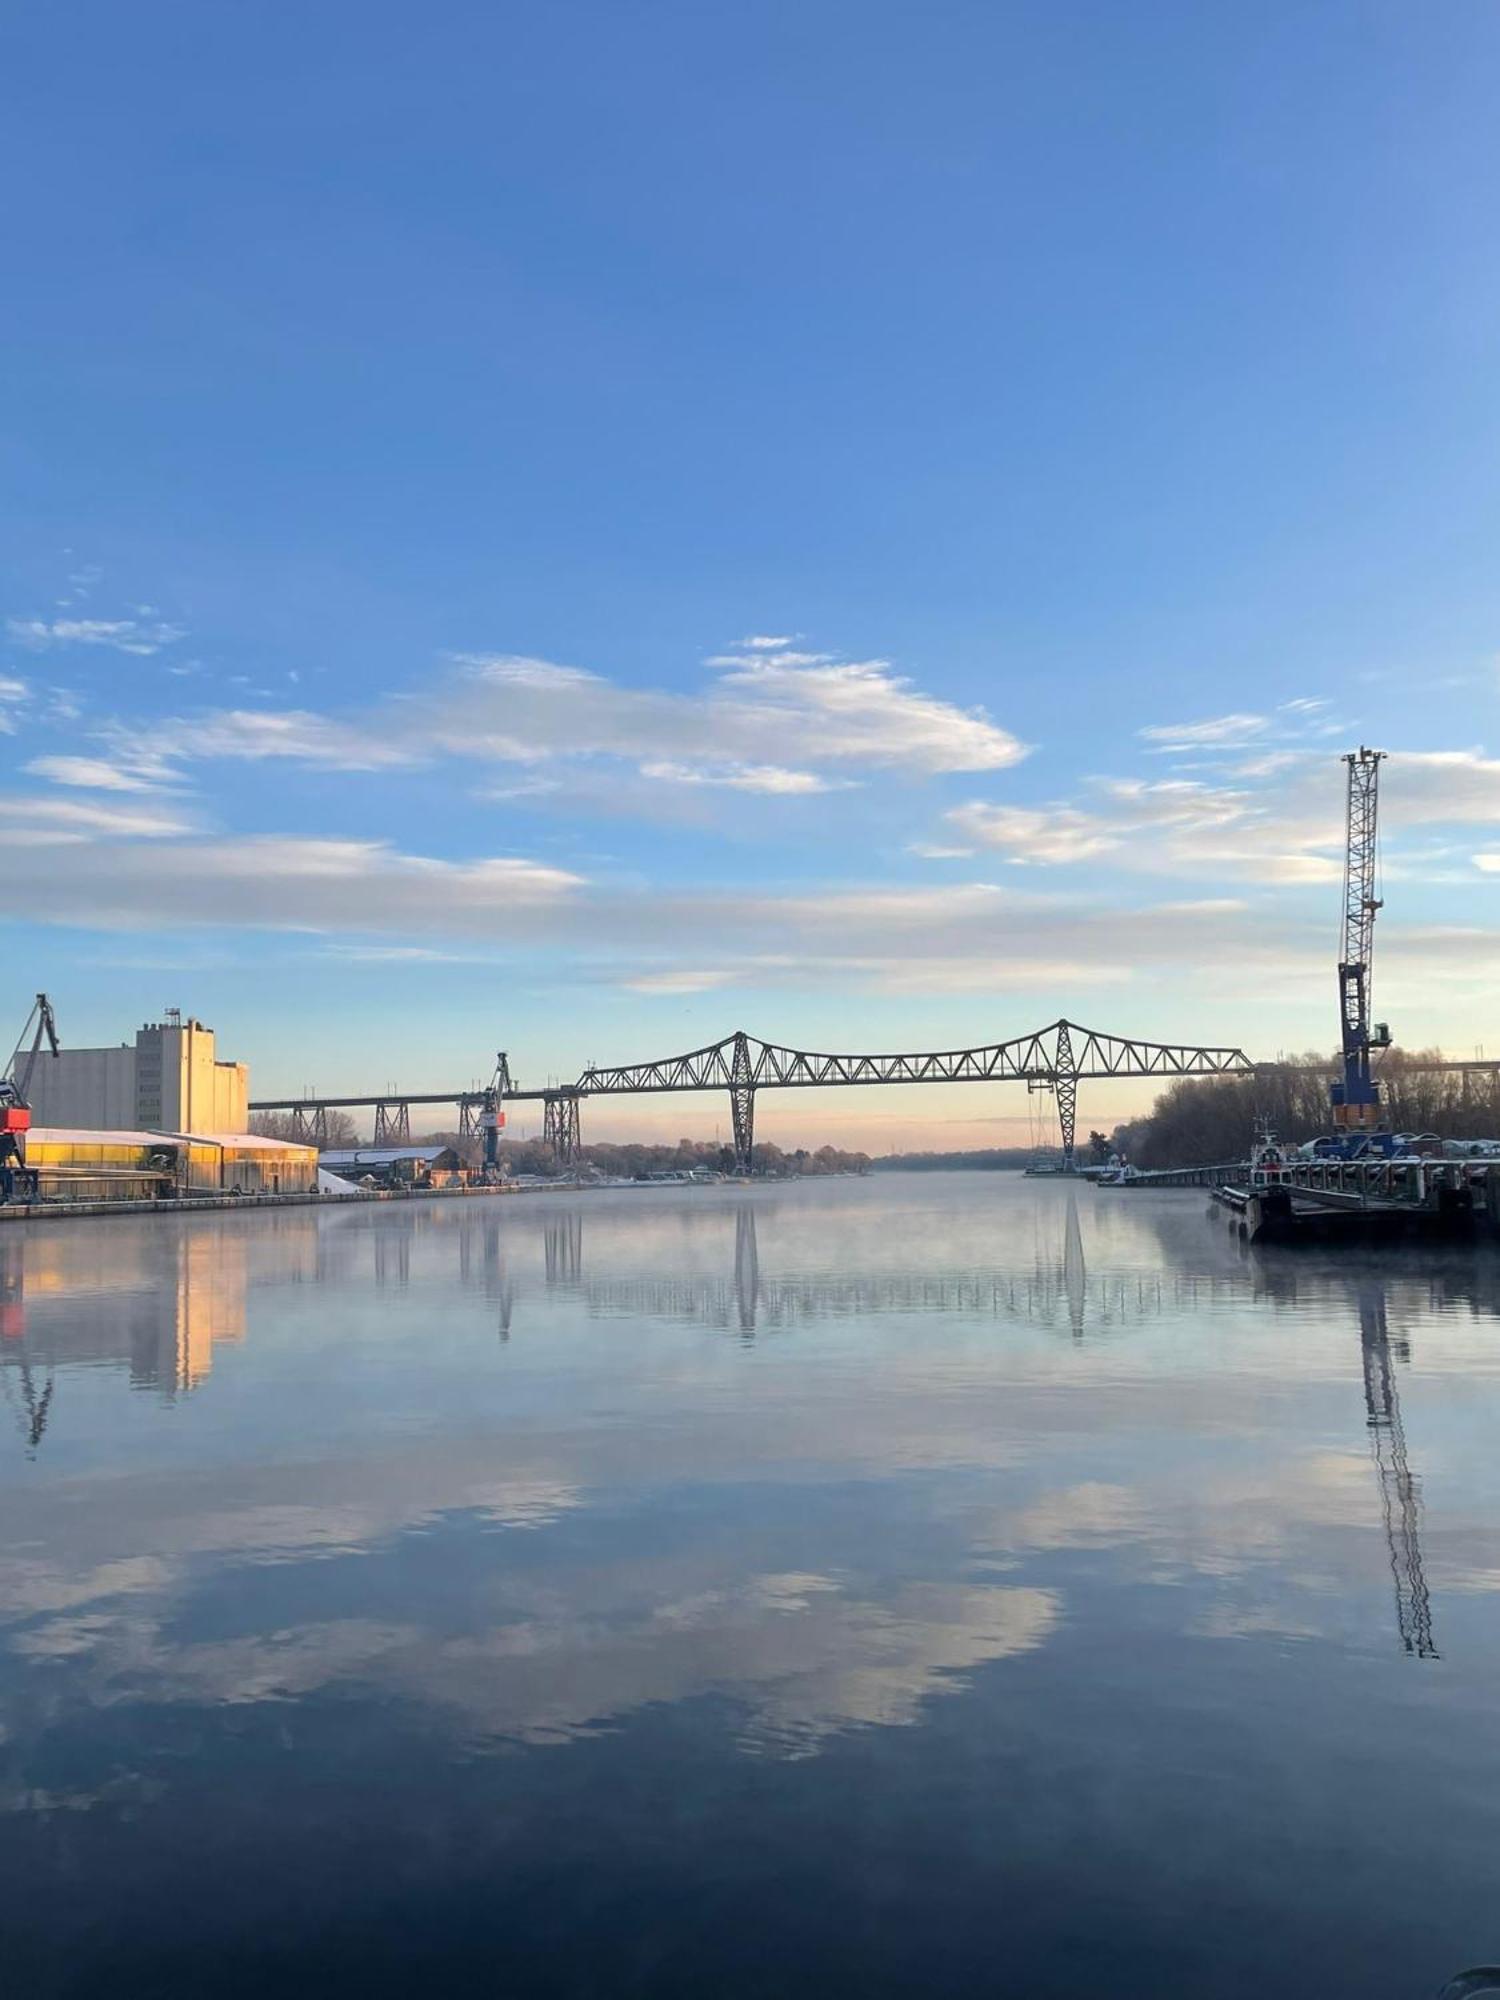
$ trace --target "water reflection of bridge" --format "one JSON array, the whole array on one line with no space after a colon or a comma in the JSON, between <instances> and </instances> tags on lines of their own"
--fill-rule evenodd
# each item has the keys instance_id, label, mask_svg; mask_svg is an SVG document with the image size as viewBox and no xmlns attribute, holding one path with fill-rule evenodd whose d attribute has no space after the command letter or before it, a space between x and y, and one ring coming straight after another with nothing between
<instances>
[{"instance_id":1,"label":"water reflection of bridge","mask_svg":"<svg viewBox=\"0 0 1500 2000\"><path fill-rule=\"evenodd\" d=\"M1070 1331L1077 1338L1246 1294L1244 1275L1225 1276L1121 1274L1089 1277L1076 1201L1071 1190L1061 1233L1053 1244L1039 1244L1030 1270L983 1270L949 1275L913 1270L887 1273L767 1275L761 1264L756 1202L736 1205L732 1264L722 1273L662 1277L590 1276L584 1271L582 1213L576 1210L545 1223L546 1283L573 1288L588 1311L599 1316L655 1318L736 1330L746 1336L822 1319L849 1319L880 1315L949 1315L1010 1320Z\"/></svg>"},{"instance_id":2,"label":"water reflection of bridge","mask_svg":"<svg viewBox=\"0 0 1500 2000\"><path fill-rule=\"evenodd\" d=\"M585 1200L538 1209L418 1208L218 1219L104 1232L68 1226L0 1238L0 1381L24 1445L35 1451L53 1418L59 1373L71 1366L125 1365L132 1385L170 1399L204 1382L218 1345L245 1337L252 1245L261 1282L320 1287L330 1296L360 1283L411 1291L413 1333L424 1324L415 1303L426 1279L478 1293L497 1308L502 1339L532 1287L596 1316L652 1318L751 1338L815 1321L934 1316L1028 1324L1085 1339L1169 1317L1230 1313L1254 1302L1357 1326L1366 1423L1402 1648L1419 1659L1437 1655L1423 1554L1421 1484L1409 1461L1397 1376L1412 1356L1404 1324L1416 1315L1494 1317L1500 1310L1500 1260L1487 1256L1344 1260L1238 1249L1200 1225L1180 1239L1170 1218L1160 1221L1162 1270L1090 1272L1076 1193L1037 1206L1028 1268L920 1269L921 1258L952 1262L953 1244L912 1241L913 1269L837 1272L768 1270L762 1237L778 1242L778 1204L759 1198L672 1214L696 1246L717 1238L720 1269L667 1277L589 1272L586 1235L594 1234L605 1264L621 1255L663 1263L683 1245L616 1207L591 1214ZM900 1247L882 1239L875 1255L900 1255ZM1191 1257L1209 1268L1172 1269Z\"/></svg>"}]
</instances>

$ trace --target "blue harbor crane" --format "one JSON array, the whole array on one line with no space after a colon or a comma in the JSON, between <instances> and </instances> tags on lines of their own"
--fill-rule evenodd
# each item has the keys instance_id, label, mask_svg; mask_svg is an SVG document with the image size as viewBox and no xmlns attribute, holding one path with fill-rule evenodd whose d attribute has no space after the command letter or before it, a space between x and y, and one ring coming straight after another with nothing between
<instances>
[{"instance_id":1,"label":"blue harbor crane","mask_svg":"<svg viewBox=\"0 0 1500 2000\"><path fill-rule=\"evenodd\" d=\"M1386 753L1362 747L1344 757L1348 772L1343 924L1338 974L1343 1075L1330 1088L1334 1125L1351 1132L1371 1131L1380 1123L1380 1087L1371 1070L1371 1051L1390 1047L1391 1035L1386 1023L1371 1023L1374 918L1382 903L1376 892L1379 767Z\"/></svg>"},{"instance_id":2,"label":"blue harbor crane","mask_svg":"<svg viewBox=\"0 0 1500 2000\"><path fill-rule=\"evenodd\" d=\"M482 1097L478 1120L482 1136L484 1177L487 1181L498 1178L500 1135L505 1125L504 1101L513 1088L506 1051L497 1053L495 1072Z\"/></svg>"}]
</instances>

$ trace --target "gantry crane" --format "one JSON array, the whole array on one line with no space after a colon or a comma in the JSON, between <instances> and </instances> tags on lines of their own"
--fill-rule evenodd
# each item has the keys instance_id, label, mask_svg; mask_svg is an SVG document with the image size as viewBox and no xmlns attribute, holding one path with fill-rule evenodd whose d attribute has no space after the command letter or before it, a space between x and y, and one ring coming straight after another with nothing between
<instances>
[{"instance_id":1,"label":"gantry crane","mask_svg":"<svg viewBox=\"0 0 1500 2000\"><path fill-rule=\"evenodd\" d=\"M1385 753L1362 747L1344 757L1348 771L1343 920L1338 974L1340 1009L1342 1076L1331 1087L1334 1125L1359 1132L1373 1129L1380 1120L1380 1089L1371 1072L1371 1051L1390 1047L1390 1029L1383 1023L1371 1024L1373 933L1376 913L1382 904L1376 890L1379 767Z\"/></svg>"}]
</instances>

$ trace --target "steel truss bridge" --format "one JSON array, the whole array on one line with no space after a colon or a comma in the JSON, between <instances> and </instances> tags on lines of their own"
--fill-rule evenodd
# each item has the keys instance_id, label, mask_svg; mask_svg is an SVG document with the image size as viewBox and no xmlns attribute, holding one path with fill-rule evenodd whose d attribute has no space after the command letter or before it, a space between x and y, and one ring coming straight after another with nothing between
<instances>
[{"instance_id":1,"label":"steel truss bridge","mask_svg":"<svg viewBox=\"0 0 1500 2000\"><path fill-rule=\"evenodd\" d=\"M879 1054L822 1054L764 1042L740 1030L705 1047L656 1060L609 1067L590 1065L575 1082L533 1090L509 1089L505 1100L543 1103L543 1136L563 1166L577 1164L581 1142L580 1105L587 1098L725 1091L730 1101L736 1171L749 1172L753 1148L756 1095L760 1090L957 1083L1014 1083L1055 1098L1065 1169L1075 1160L1078 1085L1090 1080L1269 1075L1296 1065L1254 1061L1240 1048L1161 1043L1102 1032L1060 1018L1049 1026L1011 1040L954 1050ZM321 1147L328 1139L327 1113L334 1110L374 1110L374 1145L397 1146L411 1141L411 1106L455 1106L461 1136L476 1135L488 1092L472 1086L453 1092L409 1093L390 1090L359 1095L256 1100L250 1110L290 1114L296 1136ZM1490 1075L1500 1074L1500 1059L1424 1063L1421 1068Z\"/></svg>"},{"instance_id":2,"label":"steel truss bridge","mask_svg":"<svg viewBox=\"0 0 1500 2000\"><path fill-rule=\"evenodd\" d=\"M1108 1034L1060 1019L1047 1027L1005 1042L953 1050L880 1054L817 1053L764 1042L740 1031L705 1047L657 1060L611 1067L589 1066L574 1083L507 1092L507 1101L541 1101L544 1109L544 1136L564 1165L577 1162L580 1144L580 1103L586 1098L725 1090L730 1099L735 1166L748 1173L754 1144L755 1099L759 1090L1006 1081L1055 1096L1065 1164L1074 1158L1078 1084L1089 1079L1251 1075L1261 1068L1237 1048L1163 1044ZM473 1087L449 1093L376 1092L363 1095L256 1100L252 1111L291 1114L295 1133L309 1143L326 1144L330 1110L373 1110L375 1146L409 1143L411 1106L455 1105L461 1135L476 1133L486 1092Z\"/></svg>"}]
</instances>

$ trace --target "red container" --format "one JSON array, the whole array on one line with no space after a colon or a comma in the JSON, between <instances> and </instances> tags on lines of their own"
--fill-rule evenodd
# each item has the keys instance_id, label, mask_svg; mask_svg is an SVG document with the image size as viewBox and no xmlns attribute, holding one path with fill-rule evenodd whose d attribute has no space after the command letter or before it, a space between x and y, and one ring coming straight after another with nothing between
<instances>
[{"instance_id":1,"label":"red container","mask_svg":"<svg viewBox=\"0 0 1500 2000\"><path fill-rule=\"evenodd\" d=\"M29 1130L31 1123L31 1114L28 1108L16 1105L0 1106L0 1132L17 1133Z\"/></svg>"}]
</instances>

